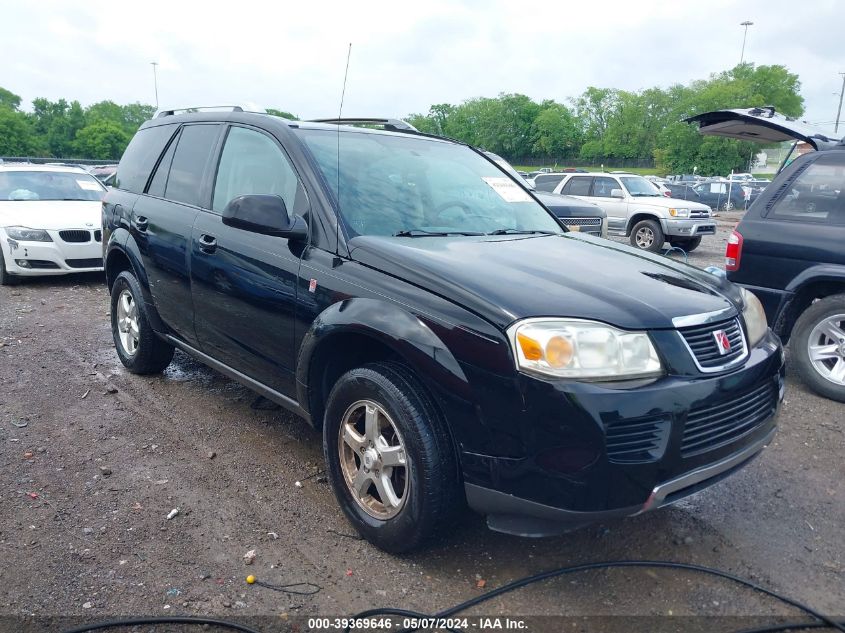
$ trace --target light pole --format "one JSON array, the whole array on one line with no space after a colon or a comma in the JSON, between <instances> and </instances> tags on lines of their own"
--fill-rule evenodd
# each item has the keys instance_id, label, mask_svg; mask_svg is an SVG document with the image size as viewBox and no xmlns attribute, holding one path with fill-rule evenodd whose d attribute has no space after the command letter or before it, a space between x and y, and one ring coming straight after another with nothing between
<instances>
[{"instance_id":1,"label":"light pole","mask_svg":"<svg viewBox=\"0 0 845 633\"><path fill-rule=\"evenodd\" d=\"M154 80L155 97L156 103L156 110L158 110L159 106L158 94L157 87L157 73L156 68L158 64L157 62L150 62L153 68Z\"/></svg>"},{"instance_id":2,"label":"light pole","mask_svg":"<svg viewBox=\"0 0 845 633\"><path fill-rule=\"evenodd\" d=\"M746 42L748 27L755 24L751 21L746 20L739 24L745 28L744 32L741 56L740 63L741 65L744 60L744 53Z\"/></svg>"},{"instance_id":3,"label":"light pole","mask_svg":"<svg viewBox=\"0 0 845 633\"><path fill-rule=\"evenodd\" d=\"M843 82L841 90L839 96L839 103L838 108L835 125L835 133L838 133L839 122L841 114L843 101L843 95L845 95L845 72L838 73L843 76Z\"/></svg>"}]
</instances>

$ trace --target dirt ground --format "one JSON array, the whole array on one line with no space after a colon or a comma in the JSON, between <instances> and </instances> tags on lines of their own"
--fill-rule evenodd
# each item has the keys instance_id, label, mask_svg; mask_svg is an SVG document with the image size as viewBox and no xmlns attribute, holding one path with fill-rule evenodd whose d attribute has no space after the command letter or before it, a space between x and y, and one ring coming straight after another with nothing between
<instances>
[{"instance_id":1,"label":"dirt ground","mask_svg":"<svg viewBox=\"0 0 845 633\"><path fill-rule=\"evenodd\" d=\"M481 518L469 514L447 539L411 556L396 557L382 553L353 534L322 477L321 436L285 412L255 406L255 394L179 353L163 376L140 377L127 374L116 358L109 329L107 292L98 275L28 281L0 292L0 630L19 631L31 617L76 616L74 623L134 615L205 615L250 622L264 630L308 630L308 616L346 616L363 609L386 605L432 613L526 575L564 565L616 559L660 559L719 567L809 603L824 613L845 616L845 463L842 458L845 406L816 396L790 376L776 440L759 459L734 476L671 508L629 519L601 524L561 537L533 541L490 532ZM730 583L680 571L633 569L591 572L534 585L472 609L469 614L528 618L529 630L733 630L760 623L756 616L795 616L799 613ZM724 216L717 236L707 237L689 261L697 266L721 265L725 240L736 216ZM313 583L321 590L310 596L292 595L245 583L247 573L270 584ZM59 624L42 624L29 630L60 630ZM255 563L246 566L243 555L255 549Z\"/></svg>"}]
</instances>

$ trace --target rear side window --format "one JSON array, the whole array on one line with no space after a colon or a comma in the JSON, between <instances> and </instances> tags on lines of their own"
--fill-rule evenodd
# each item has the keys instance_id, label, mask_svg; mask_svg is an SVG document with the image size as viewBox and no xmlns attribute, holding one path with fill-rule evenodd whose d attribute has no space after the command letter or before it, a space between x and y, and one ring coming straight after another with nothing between
<instances>
[{"instance_id":1,"label":"rear side window","mask_svg":"<svg viewBox=\"0 0 845 633\"><path fill-rule=\"evenodd\" d=\"M845 225L845 152L836 152L821 155L811 164L787 187L766 216L773 219L798 221L822 224Z\"/></svg>"},{"instance_id":2,"label":"rear side window","mask_svg":"<svg viewBox=\"0 0 845 633\"><path fill-rule=\"evenodd\" d=\"M615 179L607 177L597 177L594 181L592 195L598 197L611 197L611 191L614 189L622 189Z\"/></svg>"},{"instance_id":3,"label":"rear side window","mask_svg":"<svg viewBox=\"0 0 845 633\"><path fill-rule=\"evenodd\" d=\"M572 177L566 184L561 192L563 194L573 195L588 196L593 178L591 177Z\"/></svg>"},{"instance_id":4,"label":"rear side window","mask_svg":"<svg viewBox=\"0 0 845 633\"><path fill-rule=\"evenodd\" d=\"M158 197L164 197L166 187L169 173L175 151L178 141L178 137L170 143L167 150L158 165L147 192L150 195Z\"/></svg>"},{"instance_id":5,"label":"rear side window","mask_svg":"<svg viewBox=\"0 0 845 633\"><path fill-rule=\"evenodd\" d=\"M220 160L215 185L212 209L217 212L222 212L226 205L237 196L251 194L275 194L283 199L289 211L293 211L298 184L297 176L290 163L279 146L268 135L252 130L235 126L229 131Z\"/></svg>"},{"instance_id":6,"label":"rear side window","mask_svg":"<svg viewBox=\"0 0 845 633\"><path fill-rule=\"evenodd\" d=\"M219 133L219 125L198 124L184 126L175 149L167 181L165 192L165 197L170 200L200 206L200 189L205 170L210 158Z\"/></svg>"},{"instance_id":7,"label":"rear side window","mask_svg":"<svg viewBox=\"0 0 845 633\"><path fill-rule=\"evenodd\" d=\"M552 192L564 177L563 175L539 175L535 177L535 189L539 191Z\"/></svg>"},{"instance_id":8,"label":"rear side window","mask_svg":"<svg viewBox=\"0 0 845 633\"><path fill-rule=\"evenodd\" d=\"M176 129L175 124L158 126L146 128L138 131L131 141L120 160L114 186L121 189L136 193L142 193L149 177L162 151Z\"/></svg>"}]
</instances>

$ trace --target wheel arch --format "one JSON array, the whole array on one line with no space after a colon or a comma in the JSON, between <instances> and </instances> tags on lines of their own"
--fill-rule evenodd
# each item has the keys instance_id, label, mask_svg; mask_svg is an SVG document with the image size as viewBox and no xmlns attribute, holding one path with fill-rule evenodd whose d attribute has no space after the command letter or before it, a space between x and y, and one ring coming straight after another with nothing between
<instances>
[{"instance_id":1,"label":"wheel arch","mask_svg":"<svg viewBox=\"0 0 845 633\"><path fill-rule=\"evenodd\" d=\"M774 331L786 342L790 337L795 324L802 313L815 301L835 294L845 294L845 266L837 265L819 265L807 269L794 278L786 288L791 297L781 310L773 327Z\"/></svg>"},{"instance_id":2,"label":"wheel arch","mask_svg":"<svg viewBox=\"0 0 845 633\"><path fill-rule=\"evenodd\" d=\"M325 400L338 378L349 369L374 361L395 361L403 363L411 369L426 389L448 424L449 413L444 394L468 397L470 393L468 381L462 369L448 348L428 324L419 317L394 303L380 299L352 298L332 305L317 317L305 335L300 348L296 371L297 385L297 399L310 414L311 424L317 428L322 427Z\"/></svg>"},{"instance_id":3,"label":"wheel arch","mask_svg":"<svg viewBox=\"0 0 845 633\"><path fill-rule=\"evenodd\" d=\"M104 265L107 283L107 287L110 293L116 279L121 272L128 271L135 276L141 287L144 301L148 309L148 317L154 330L161 332L166 330L155 307L150 290L148 278L142 262L140 251L136 242L125 229L119 229L112 233L104 260Z\"/></svg>"},{"instance_id":4,"label":"wheel arch","mask_svg":"<svg viewBox=\"0 0 845 633\"><path fill-rule=\"evenodd\" d=\"M630 216L626 228L625 237L630 236L633 228L636 224L643 220L654 220L660 225L661 229L665 231L665 227L663 221L658 214L652 211L641 210L637 210Z\"/></svg>"}]
</instances>

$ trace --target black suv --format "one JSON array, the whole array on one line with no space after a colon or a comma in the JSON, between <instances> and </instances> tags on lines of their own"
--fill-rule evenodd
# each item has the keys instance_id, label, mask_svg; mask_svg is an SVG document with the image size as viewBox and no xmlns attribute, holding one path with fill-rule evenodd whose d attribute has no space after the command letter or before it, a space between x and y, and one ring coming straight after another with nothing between
<instances>
[{"instance_id":1,"label":"black suv","mask_svg":"<svg viewBox=\"0 0 845 633\"><path fill-rule=\"evenodd\" d=\"M783 352L754 295L704 271L562 227L518 178L511 177L481 152L457 142L417 133L400 122L367 120L369 127L294 121L245 111L177 114L170 111L144 124L128 146L103 206L104 250L116 350L125 367L139 375L163 371L178 348L295 412L322 430L327 472L341 508L363 537L394 553L412 548L436 531L451 529L451 519L464 503L487 516L491 528L529 536L556 533L606 517L632 515L671 503L740 468L771 440L783 387Z\"/></svg>"},{"instance_id":2,"label":"black suv","mask_svg":"<svg viewBox=\"0 0 845 633\"><path fill-rule=\"evenodd\" d=\"M700 124L700 133L771 142L792 139L806 143L816 150L798 157L784 169L751 206L729 239L726 252L727 279L741 284L759 296L773 328L790 346L797 370L808 385L824 396L845 402L845 243L845 143L819 130L776 114L772 107L709 112L689 119Z\"/></svg>"}]
</instances>

